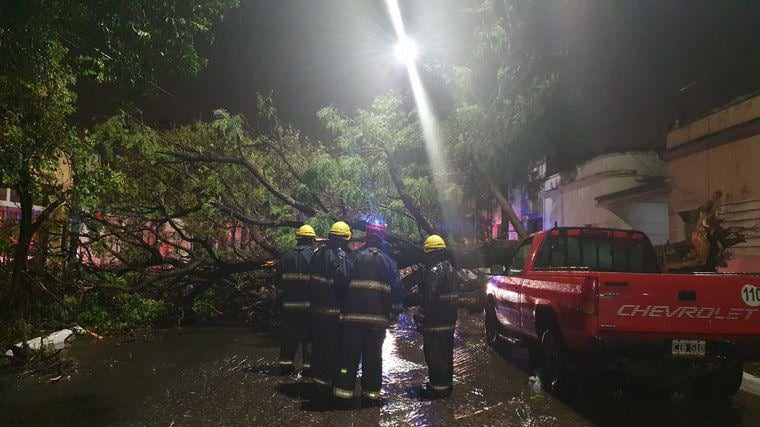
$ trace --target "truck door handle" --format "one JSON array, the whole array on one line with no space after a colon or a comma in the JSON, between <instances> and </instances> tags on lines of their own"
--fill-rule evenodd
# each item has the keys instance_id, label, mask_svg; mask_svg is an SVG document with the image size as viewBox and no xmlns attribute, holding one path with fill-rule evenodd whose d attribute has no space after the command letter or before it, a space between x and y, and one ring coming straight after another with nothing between
<instances>
[{"instance_id":1,"label":"truck door handle","mask_svg":"<svg viewBox=\"0 0 760 427\"><path fill-rule=\"evenodd\" d=\"M627 287L629 283L625 282L605 282L605 286L610 287Z\"/></svg>"},{"instance_id":2,"label":"truck door handle","mask_svg":"<svg viewBox=\"0 0 760 427\"><path fill-rule=\"evenodd\" d=\"M679 290L678 295L679 301L695 301L697 300L697 296L695 291L687 290Z\"/></svg>"}]
</instances>

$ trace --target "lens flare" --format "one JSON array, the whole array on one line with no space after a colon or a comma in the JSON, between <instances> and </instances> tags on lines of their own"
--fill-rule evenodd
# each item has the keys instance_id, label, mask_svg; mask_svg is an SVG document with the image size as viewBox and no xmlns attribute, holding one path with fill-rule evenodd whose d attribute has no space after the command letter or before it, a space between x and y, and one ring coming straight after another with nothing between
<instances>
[{"instance_id":1,"label":"lens flare","mask_svg":"<svg viewBox=\"0 0 760 427\"><path fill-rule=\"evenodd\" d=\"M418 53L417 45L413 40L409 38L405 38L397 43L394 49L394 54L397 60L401 63L408 66L413 63L417 59Z\"/></svg>"},{"instance_id":2,"label":"lens flare","mask_svg":"<svg viewBox=\"0 0 760 427\"><path fill-rule=\"evenodd\" d=\"M415 60L417 55L417 48L413 41L406 35L400 10L397 0L386 0L387 5L396 34L399 41L395 51L396 56L406 67L412 90L424 139L426 151L428 156L433 174L433 181L442 210L445 226L452 227L460 217L456 204L444 197L446 190L450 184L446 177L450 169L448 160L445 153L436 118L420 76Z\"/></svg>"}]
</instances>

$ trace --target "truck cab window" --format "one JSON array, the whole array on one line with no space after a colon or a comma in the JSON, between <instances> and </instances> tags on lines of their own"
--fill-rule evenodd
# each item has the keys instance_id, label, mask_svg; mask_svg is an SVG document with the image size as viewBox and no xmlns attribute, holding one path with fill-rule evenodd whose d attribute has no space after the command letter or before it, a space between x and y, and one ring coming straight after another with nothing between
<instances>
[{"instance_id":1,"label":"truck cab window","mask_svg":"<svg viewBox=\"0 0 760 427\"><path fill-rule=\"evenodd\" d=\"M613 271L612 261L613 259L612 253L613 248L610 239L606 238L598 239L598 266L597 268L601 271Z\"/></svg>"},{"instance_id":2,"label":"truck cab window","mask_svg":"<svg viewBox=\"0 0 760 427\"><path fill-rule=\"evenodd\" d=\"M523 271L525 262L528 255L532 246L533 238L529 238L522 243L517 250L514 256L511 264L508 271L508 275L520 275Z\"/></svg>"},{"instance_id":3,"label":"truck cab window","mask_svg":"<svg viewBox=\"0 0 760 427\"><path fill-rule=\"evenodd\" d=\"M581 247L581 239L578 237L568 237L565 239L566 251L566 265L569 266L580 267L584 267L583 263Z\"/></svg>"},{"instance_id":4,"label":"truck cab window","mask_svg":"<svg viewBox=\"0 0 760 427\"><path fill-rule=\"evenodd\" d=\"M581 269L595 271L635 272L655 272L659 271L655 254L648 240L640 240L624 237L613 238L603 235L579 236L549 235L546 239L538 253L534 268L548 270L563 269Z\"/></svg>"}]
</instances>

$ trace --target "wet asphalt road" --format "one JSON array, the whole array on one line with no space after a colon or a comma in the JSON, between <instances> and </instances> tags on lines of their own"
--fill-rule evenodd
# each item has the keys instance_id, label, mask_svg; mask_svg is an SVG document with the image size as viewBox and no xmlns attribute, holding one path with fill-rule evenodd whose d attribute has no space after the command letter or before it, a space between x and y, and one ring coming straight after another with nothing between
<instances>
[{"instance_id":1,"label":"wet asphalt road","mask_svg":"<svg viewBox=\"0 0 760 427\"><path fill-rule=\"evenodd\" d=\"M526 352L521 350L497 352L483 345L481 316L462 313L456 337L454 394L446 400L420 401L409 390L424 383L426 376L421 347L421 338L405 315L388 334L384 346L384 397L386 404L381 408L331 411L318 404L313 387L298 375L282 376L276 375L277 342L273 333L255 332L242 328L202 328L162 332L147 342L119 345L114 341L78 342L68 351L80 361L80 371L70 379L54 384L37 384L7 376L0 377L0 425L303 425L317 423L328 425L664 425L758 425L760 418L760 398L742 392L732 399L716 402L699 401L677 396L629 397L609 388L591 392L567 404L537 390L529 380Z\"/></svg>"}]
</instances>

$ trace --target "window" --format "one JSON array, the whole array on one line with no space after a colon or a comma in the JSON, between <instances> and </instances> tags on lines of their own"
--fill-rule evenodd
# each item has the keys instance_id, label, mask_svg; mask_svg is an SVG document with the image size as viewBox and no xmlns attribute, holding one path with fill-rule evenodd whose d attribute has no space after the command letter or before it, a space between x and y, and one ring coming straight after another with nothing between
<instances>
[{"instance_id":1,"label":"window","mask_svg":"<svg viewBox=\"0 0 760 427\"><path fill-rule=\"evenodd\" d=\"M535 266L538 269L580 269L598 271L631 272L659 272L654 250L642 234L640 238L623 237L597 233L592 235L569 236L563 235L548 235L539 252Z\"/></svg>"},{"instance_id":2,"label":"window","mask_svg":"<svg viewBox=\"0 0 760 427\"><path fill-rule=\"evenodd\" d=\"M3 187L0 187L0 201L6 201L7 199L7 195L8 189Z\"/></svg>"},{"instance_id":3,"label":"window","mask_svg":"<svg viewBox=\"0 0 760 427\"><path fill-rule=\"evenodd\" d=\"M632 271L648 271L654 263L656 268L656 255L652 254L650 256L651 248L649 251L646 241L633 241L630 247L630 253L629 257L630 267Z\"/></svg>"},{"instance_id":4,"label":"window","mask_svg":"<svg viewBox=\"0 0 760 427\"><path fill-rule=\"evenodd\" d=\"M517 250L512 260L508 273L510 275L517 275L522 273L524 268L525 262L532 246L533 238L529 238L523 242Z\"/></svg>"},{"instance_id":5,"label":"window","mask_svg":"<svg viewBox=\"0 0 760 427\"><path fill-rule=\"evenodd\" d=\"M611 241L612 247L612 271L627 271L630 262L631 250L630 240L626 239L614 239Z\"/></svg>"},{"instance_id":6,"label":"window","mask_svg":"<svg viewBox=\"0 0 760 427\"><path fill-rule=\"evenodd\" d=\"M572 265L582 265L582 240L577 237L558 238L551 236L545 241L535 266L540 267L566 267Z\"/></svg>"},{"instance_id":7,"label":"window","mask_svg":"<svg viewBox=\"0 0 760 427\"><path fill-rule=\"evenodd\" d=\"M566 265L582 265L583 263L582 259L581 238L577 237L569 237L565 239L564 238L566 247Z\"/></svg>"},{"instance_id":8,"label":"window","mask_svg":"<svg viewBox=\"0 0 760 427\"><path fill-rule=\"evenodd\" d=\"M606 238L602 239L596 238L597 248L598 251L597 256L598 264L597 269L601 271L608 271L612 270L612 246L610 240Z\"/></svg>"}]
</instances>

